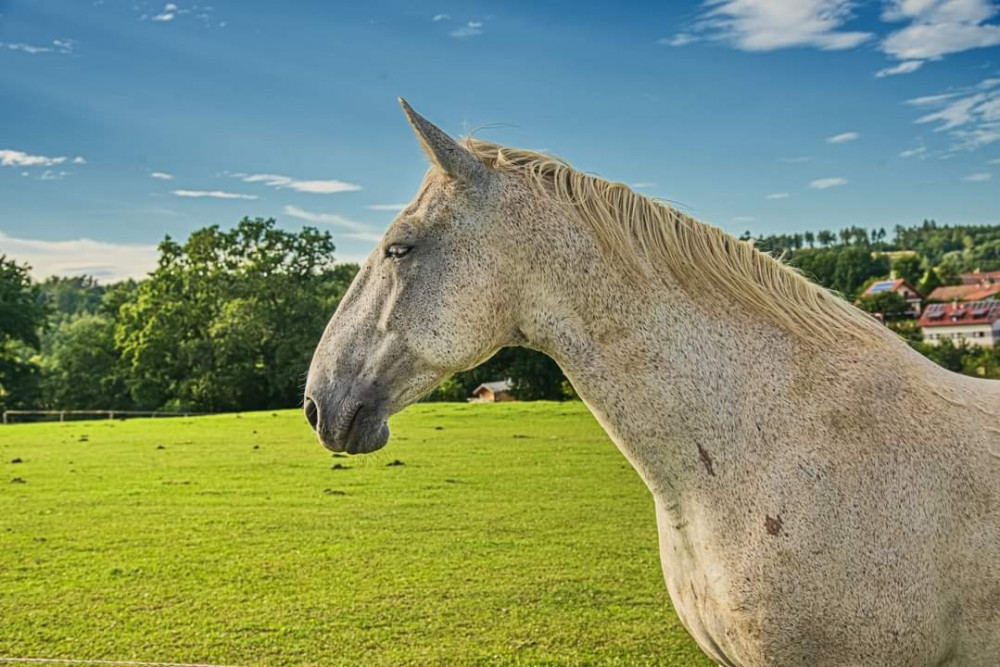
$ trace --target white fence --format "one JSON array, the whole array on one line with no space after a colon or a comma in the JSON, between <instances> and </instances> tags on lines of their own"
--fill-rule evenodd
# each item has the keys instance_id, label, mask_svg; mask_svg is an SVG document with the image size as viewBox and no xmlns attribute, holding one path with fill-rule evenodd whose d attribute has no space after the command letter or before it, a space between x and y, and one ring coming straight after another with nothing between
<instances>
[{"instance_id":1,"label":"white fence","mask_svg":"<svg viewBox=\"0 0 1000 667\"><path fill-rule=\"evenodd\" d=\"M27 418L20 421L56 421L63 422L67 420L96 419L124 419L142 417L150 418L165 417L183 417L198 416L207 413L183 412L144 411L115 410L7 410L2 413L2 424L9 424L21 418ZM33 419L37 416L41 419Z\"/></svg>"}]
</instances>

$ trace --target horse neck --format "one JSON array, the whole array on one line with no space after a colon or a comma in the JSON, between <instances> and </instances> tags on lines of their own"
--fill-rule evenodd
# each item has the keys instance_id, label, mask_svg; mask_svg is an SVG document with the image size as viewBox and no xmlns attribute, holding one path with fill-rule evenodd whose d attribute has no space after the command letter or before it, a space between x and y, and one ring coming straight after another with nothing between
<instances>
[{"instance_id":1,"label":"horse neck","mask_svg":"<svg viewBox=\"0 0 1000 667\"><path fill-rule=\"evenodd\" d=\"M671 280L653 279L641 286L630 283L596 254L547 269L529 298L529 313L521 327L530 345L553 356L606 431L655 493L684 483L685 472L695 460L711 469L713 458L742 456L741 448L751 447L760 423L783 398L794 377L794 361L803 351L791 337L754 314L711 296L698 300Z\"/></svg>"}]
</instances>

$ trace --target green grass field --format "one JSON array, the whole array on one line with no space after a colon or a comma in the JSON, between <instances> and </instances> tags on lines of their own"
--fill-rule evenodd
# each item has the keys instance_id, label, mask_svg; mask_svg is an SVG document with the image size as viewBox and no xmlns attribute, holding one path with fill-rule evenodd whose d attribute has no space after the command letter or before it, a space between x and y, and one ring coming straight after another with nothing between
<instances>
[{"instance_id":1,"label":"green grass field","mask_svg":"<svg viewBox=\"0 0 1000 667\"><path fill-rule=\"evenodd\" d=\"M320 447L297 411L181 419L0 426L0 656L211 663L224 665L597 664L628 665L708 665L671 611L658 560L653 503L644 486L581 404L511 404L489 405L418 404L393 420L393 438L383 452L364 458L335 457Z\"/></svg>"}]
</instances>

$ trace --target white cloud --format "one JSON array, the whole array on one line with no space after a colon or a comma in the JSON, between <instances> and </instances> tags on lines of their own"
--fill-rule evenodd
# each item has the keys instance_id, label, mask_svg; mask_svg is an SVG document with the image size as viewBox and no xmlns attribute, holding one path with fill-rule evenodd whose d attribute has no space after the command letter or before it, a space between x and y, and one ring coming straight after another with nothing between
<instances>
[{"instance_id":1,"label":"white cloud","mask_svg":"<svg viewBox=\"0 0 1000 667\"><path fill-rule=\"evenodd\" d=\"M930 106L937 105L949 99L952 99L958 95L958 93L945 93L941 94L924 96L907 100L906 104L913 106Z\"/></svg>"},{"instance_id":2,"label":"white cloud","mask_svg":"<svg viewBox=\"0 0 1000 667\"><path fill-rule=\"evenodd\" d=\"M483 23L478 21L469 21L463 26L450 32L450 36L461 39L473 37L483 33Z\"/></svg>"},{"instance_id":3,"label":"white cloud","mask_svg":"<svg viewBox=\"0 0 1000 667\"><path fill-rule=\"evenodd\" d=\"M61 180L67 176L71 175L71 172L63 171L55 171L47 169L40 175L39 179L44 181Z\"/></svg>"},{"instance_id":4,"label":"white cloud","mask_svg":"<svg viewBox=\"0 0 1000 667\"><path fill-rule=\"evenodd\" d=\"M280 189L290 189L300 192L323 194L329 194L362 190L361 186L336 180L299 180L285 176L273 174L252 174L238 173L232 175L248 183L260 183Z\"/></svg>"},{"instance_id":5,"label":"white cloud","mask_svg":"<svg viewBox=\"0 0 1000 667\"><path fill-rule=\"evenodd\" d=\"M994 159L989 161L989 164L1000 164L1000 159Z\"/></svg>"},{"instance_id":6,"label":"white cloud","mask_svg":"<svg viewBox=\"0 0 1000 667\"><path fill-rule=\"evenodd\" d=\"M282 210L286 215L313 223L330 225L348 230L343 236L354 239L377 242L381 239L381 235L373 231L365 224L351 220L337 214L308 211L292 205L285 205Z\"/></svg>"},{"instance_id":7,"label":"white cloud","mask_svg":"<svg viewBox=\"0 0 1000 667\"><path fill-rule=\"evenodd\" d=\"M987 172L980 172L967 175L961 180L968 182L987 182L992 180L992 174Z\"/></svg>"},{"instance_id":8,"label":"white cloud","mask_svg":"<svg viewBox=\"0 0 1000 667\"><path fill-rule=\"evenodd\" d=\"M54 157L50 157L39 155L33 155L21 151L10 149L0 149L0 166L11 167L9 166L22 167L50 167L66 163L70 158L64 156ZM72 159L72 164L83 164L87 161L82 157L78 156Z\"/></svg>"},{"instance_id":9,"label":"white cloud","mask_svg":"<svg viewBox=\"0 0 1000 667\"><path fill-rule=\"evenodd\" d=\"M328 224L358 231L367 231L368 227L362 223L351 220L337 214L308 211L292 205L285 205L282 210L286 215L305 220L310 222Z\"/></svg>"},{"instance_id":10,"label":"white cloud","mask_svg":"<svg viewBox=\"0 0 1000 667\"><path fill-rule=\"evenodd\" d=\"M169 22L175 19L178 13L180 13L176 4L167 2L164 6L162 12L151 17L151 20L157 22ZM183 13L188 13L189 10L183 10Z\"/></svg>"},{"instance_id":11,"label":"white cloud","mask_svg":"<svg viewBox=\"0 0 1000 667\"><path fill-rule=\"evenodd\" d=\"M905 61L922 61L939 59L947 55L1000 44L1000 25L985 23L1000 12L1000 7L991 0L890 0L881 18L887 22L909 22L906 26L889 34L882 42L881 49L889 56Z\"/></svg>"},{"instance_id":12,"label":"white cloud","mask_svg":"<svg viewBox=\"0 0 1000 667\"><path fill-rule=\"evenodd\" d=\"M948 54L979 48L994 46L1000 44L1000 26L988 25L940 24L936 25L915 25L893 34L886 38L883 47L888 54L903 59L936 59Z\"/></svg>"},{"instance_id":13,"label":"white cloud","mask_svg":"<svg viewBox=\"0 0 1000 667\"><path fill-rule=\"evenodd\" d=\"M935 131L943 131L969 123L973 120L976 107L987 99L986 94L978 94L959 99L948 104L938 111L920 117L914 122L921 124L940 122Z\"/></svg>"},{"instance_id":14,"label":"white cloud","mask_svg":"<svg viewBox=\"0 0 1000 667\"><path fill-rule=\"evenodd\" d=\"M831 177L827 178L815 179L809 183L809 187L813 189L823 190L843 186L848 183L847 179L840 177Z\"/></svg>"},{"instance_id":15,"label":"white cloud","mask_svg":"<svg viewBox=\"0 0 1000 667\"><path fill-rule=\"evenodd\" d=\"M947 132L953 141L950 151L973 150L1000 141L1000 77L983 79L979 84L946 93L915 98L907 101L909 105L935 109L914 120L918 124L936 124L935 132Z\"/></svg>"},{"instance_id":16,"label":"white cloud","mask_svg":"<svg viewBox=\"0 0 1000 667\"><path fill-rule=\"evenodd\" d=\"M150 177L155 179L164 180L171 180L174 178L172 174L158 171L150 173Z\"/></svg>"},{"instance_id":17,"label":"white cloud","mask_svg":"<svg viewBox=\"0 0 1000 667\"><path fill-rule=\"evenodd\" d=\"M899 157L904 158L918 157L922 156L926 153L927 149L926 147L921 145L913 148L904 150L899 153Z\"/></svg>"},{"instance_id":18,"label":"white cloud","mask_svg":"<svg viewBox=\"0 0 1000 667\"><path fill-rule=\"evenodd\" d=\"M790 194L786 192L780 192L768 194L765 198L768 200L782 200L790 198Z\"/></svg>"},{"instance_id":19,"label":"white cloud","mask_svg":"<svg viewBox=\"0 0 1000 667\"><path fill-rule=\"evenodd\" d=\"M157 266L158 251L156 245L135 245L101 242L88 239L79 239L63 241L45 241L10 237L0 231L0 246L7 255L19 262L31 264L33 277L40 280L50 275L71 276L85 274L95 276L106 283L129 278L140 278Z\"/></svg>"},{"instance_id":20,"label":"white cloud","mask_svg":"<svg viewBox=\"0 0 1000 667\"><path fill-rule=\"evenodd\" d=\"M432 19L433 22L436 22L448 20L451 18L449 14L441 13L443 14L436 14Z\"/></svg>"},{"instance_id":21,"label":"white cloud","mask_svg":"<svg viewBox=\"0 0 1000 667\"><path fill-rule=\"evenodd\" d=\"M171 191L175 196L185 198L208 198L237 200L254 200L258 199L258 195L253 195L221 191L177 190Z\"/></svg>"},{"instance_id":22,"label":"white cloud","mask_svg":"<svg viewBox=\"0 0 1000 667\"><path fill-rule=\"evenodd\" d=\"M830 144L841 144L854 141L860 138L860 133L851 131L835 135L827 138L826 142Z\"/></svg>"},{"instance_id":23,"label":"white cloud","mask_svg":"<svg viewBox=\"0 0 1000 667\"><path fill-rule=\"evenodd\" d=\"M14 43L0 42L0 48L4 48L8 50L21 52L33 55L52 52L52 49L48 47L37 46L24 43Z\"/></svg>"},{"instance_id":24,"label":"white cloud","mask_svg":"<svg viewBox=\"0 0 1000 667\"><path fill-rule=\"evenodd\" d=\"M753 222L757 219L752 216L737 216L733 218L733 222L738 223L749 223Z\"/></svg>"},{"instance_id":25,"label":"white cloud","mask_svg":"<svg viewBox=\"0 0 1000 667\"><path fill-rule=\"evenodd\" d=\"M682 32L676 34L671 37L665 37L657 40L658 44L666 46L680 47L699 41L699 37L691 34Z\"/></svg>"},{"instance_id":26,"label":"white cloud","mask_svg":"<svg viewBox=\"0 0 1000 667\"><path fill-rule=\"evenodd\" d=\"M65 39L61 40L57 39L52 41L50 45L42 46L24 43L20 43L0 42L0 50L6 50L24 53L31 55L54 53L65 55L73 53L75 43L73 40Z\"/></svg>"},{"instance_id":27,"label":"white cloud","mask_svg":"<svg viewBox=\"0 0 1000 667\"><path fill-rule=\"evenodd\" d=\"M404 203L405 204L376 204L370 205L366 207L370 210L379 211L389 211L396 212L400 211L409 205Z\"/></svg>"},{"instance_id":28,"label":"white cloud","mask_svg":"<svg viewBox=\"0 0 1000 667\"><path fill-rule=\"evenodd\" d=\"M876 78L882 78L890 76L908 74L915 72L921 68L925 61L919 60L905 60L896 65L879 70L875 73Z\"/></svg>"},{"instance_id":29,"label":"white cloud","mask_svg":"<svg viewBox=\"0 0 1000 667\"><path fill-rule=\"evenodd\" d=\"M853 17L854 0L704 0L700 15L688 28L677 34L667 44L679 46L701 39L724 42L744 51L766 51L795 47L813 47L825 50L851 49L869 40L873 34L866 32L841 30Z\"/></svg>"},{"instance_id":30,"label":"white cloud","mask_svg":"<svg viewBox=\"0 0 1000 667\"><path fill-rule=\"evenodd\" d=\"M982 22L997 12L989 0L888 0L882 14L882 19L888 22L920 19L925 20L969 22Z\"/></svg>"},{"instance_id":31,"label":"white cloud","mask_svg":"<svg viewBox=\"0 0 1000 667\"><path fill-rule=\"evenodd\" d=\"M631 184L632 189L642 189L655 188L657 183L650 182L636 182Z\"/></svg>"},{"instance_id":32,"label":"white cloud","mask_svg":"<svg viewBox=\"0 0 1000 667\"><path fill-rule=\"evenodd\" d=\"M800 156L796 157L787 157L777 158L781 162L791 164L796 164L805 163L810 161L814 158L807 156Z\"/></svg>"},{"instance_id":33,"label":"white cloud","mask_svg":"<svg viewBox=\"0 0 1000 667\"><path fill-rule=\"evenodd\" d=\"M172 2L166 2L160 10L153 10L153 14L143 12L139 17L139 21L151 21L161 23L168 23L179 21L183 18L196 19L206 28L226 28L227 21L217 21L213 14L215 8L209 5L192 4L188 6ZM137 3L132 6L135 11L142 11L142 3Z\"/></svg>"},{"instance_id":34,"label":"white cloud","mask_svg":"<svg viewBox=\"0 0 1000 667\"><path fill-rule=\"evenodd\" d=\"M992 123L966 130L962 128L951 133L953 137L957 139L958 143L952 147L952 151L964 150L971 151L1000 141L1000 123Z\"/></svg>"}]
</instances>

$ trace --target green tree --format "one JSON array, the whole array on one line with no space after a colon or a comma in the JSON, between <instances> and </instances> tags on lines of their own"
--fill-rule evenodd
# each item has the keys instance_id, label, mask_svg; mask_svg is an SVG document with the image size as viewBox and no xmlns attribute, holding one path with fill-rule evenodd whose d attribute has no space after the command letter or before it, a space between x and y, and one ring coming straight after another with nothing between
<instances>
[{"instance_id":1,"label":"green tree","mask_svg":"<svg viewBox=\"0 0 1000 667\"><path fill-rule=\"evenodd\" d=\"M61 321L46 338L42 360L42 380L43 402L46 407L56 409L127 409L132 407L125 376L125 372L114 344L115 321L108 316L84 313Z\"/></svg>"},{"instance_id":2,"label":"green tree","mask_svg":"<svg viewBox=\"0 0 1000 667\"><path fill-rule=\"evenodd\" d=\"M886 323L889 328L903 338L904 340L912 345L922 343L923 337L920 327L917 326L917 320L911 317L904 317L891 320L887 320Z\"/></svg>"},{"instance_id":3,"label":"green tree","mask_svg":"<svg viewBox=\"0 0 1000 667\"><path fill-rule=\"evenodd\" d=\"M358 268L354 265L334 265L334 244L329 234L307 226L296 234L277 228L274 219L244 219L229 232L214 226L195 231L183 245L168 238L161 243L159 266L120 306L115 342L128 369L128 384L133 400L140 406L208 411L245 410L295 406L301 401L301 390L313 351L329 318Z\"/></svg>"},{"instance_id":4,"label":"green tree","mask_svg":"<svg viewBox=\"0 0 1000 667\"><path fill-rule=\"evenodd\" d=\"M950 252L944 256L937 268L937 274L943 285L956 285L961 284L962 261L960 253Z\"/></svg>"},{"instance_id":5,"label":"green tree","mask_svg":"<svg viewBox=\"0 0 1000 667\"><path fill-rule=\"evenodd\" d=\"M909 311L909 305L905 299L899 293L893 292L881 292L876 294L863 296L858 300L857 304L860 309L870 313L883 315L888 319L901 316Z\"/></svg>"},{"instance_id":6,"label":"green tree","mask_svg":"<svg viewBox=\"0 0 1000 667\"><path fill-rule=\"evenodd\" d=\"M104 315L116 321L119 316L119 312L123 304L127 303L133 299L139 285L135 280L130 279L125 281L117 282L106 287L100 304L96 309L95 313Z\"/></svg>"},{"instance_id":7,"label":"green tree","mask_svg":"<svg viewBox=\"0 0 1000 667\"><path fill-rule=\"evenodd\" d=\"M1000 379L1000 346L994 346L992 347L987 347L972 351L963 359L963 372L968 375L992 379Z\"/></svg>"},{"instance_id":8,"label":"green tree","mask_svg":"<svg viewBox=\"0 0 1000 667\"><path fill-rule=\"evenodd\" d=\"M28 273L29 267L18 264L4 255L0 255L0 345L13 341L19 341L37 349L40 344L40 334L48 313L42 294L37 285L33 284Z\"/></svg>"},{"instance_id":9,"label":"green tree","mask_svg":"<svg viewBox=\"0 0 1000 667\"><path fill-rule=\"evenodd\" d=\"M539 352L519 347L508 347L500 350L493 357L474 369L457 374L445 381L426 398L430 401L463 401L468 399L476 387L485 382L508 379L512 382L512 393L517 400L564 400L575 397L573 391L558 365L549 357Z\"/></svg>"},{"instance_id":10,"label":"green tree","mask_svg":"<svg viewBox=\"0 0 1000 667\"><path fill-rule=\"evenodd\" d=\"M37 400L39 371L35 354L39 350L41 342L40 334L45 325L48 311L38 286L32 283L26 266L18 264L4 255L0 255L0 409L29 407Z\"/></svg>"},{"instance_id":11,"label":"green tree","mask_svg":"<svg viewBox=\"0 0 1000 667\"><path fill-rule=\"evenodd\" d=\"M507 375L512 380L514 396L521 400L564 400L569 397L567 393L567 381L558 365L549 357L539 352L522 348L507 348L501 352L507 352L509 362Z\"/></svg>"},{"instance_id":12,"label":"green tree","mask_svg":"<svg viewBox=\"0 0 1000 667\"><path fill-rule=\"evenodd\" d=\"M963 339L956 344L949 339L943 338L935 345L924 343L917 346L918 350L937 364L949 370L960 373L964 370L964 360L969 351L968 343Z\"/></svg>"},{"instance_id":13,"label":"green tree","mask_svg":"<svg viewBox=\"0 0 1000 667\"><path fill-rule=\"evenodd\" d=\"M993 240L979 243L971 248L964 254L966 258L966 267L970 270L993 271L1000 270L1000 239Z\"/></svg>"},{"instance_id":14,"label":"green tree","mask_svg":"<svg viewBox=\"0 0 1000 667\"><path fill-rule=\"evenodd\" d=\"M889 259L884 255L873 256L868 247L856 245L845 249L838 255L836 268L834 272L832 288L842 293L849 298L855 298L861 286L870 278L889 275Z\"/></svg>"},{"instance_id":15,"label":"green tree","mask_svg":"<svg viewBox=\"0 0 1000 667\"><path fill-rule=\"evenodd\" d=\"M896 277L903 279L912 286L916 287L919 283L924 273L920 258L915 255L901 255L892 260L891 264L891 268Z\"/></svg>"},{"instance_id":16,"label":"green tree","mask_svg":"<svg viewBox=\"0 0 1000 667\"><path fill-rule=\"evenodd\" d=\"M465 402L469 398L471 391L467 391L465 384L457 374L447 378L422 400L430 402Z\"/></svg>"},{"instance_id":17,"label":"green tree","mask_svg":"<svg viewBox=\"0 0 1000 667\"><path fill-rule=\"evenodd\" d=\"M917 287L918 291L925 297L929 297L934 290L943 284L935 268L929 268L924 273Z\"/></svg>"},{"instance_id":18,"label":"green tree","mask_svg":"<svg viewBox=\"0 0 1000 667\"><path fill-rule=\"evenodd\" d=\"M100 307L106 289L99 284L95 278L88 276L62 277L53 276L48 278L40 285L40 289L50 307L55 318L59 319L85 313L94 313Z\"/></svg>"}]
</instances>

